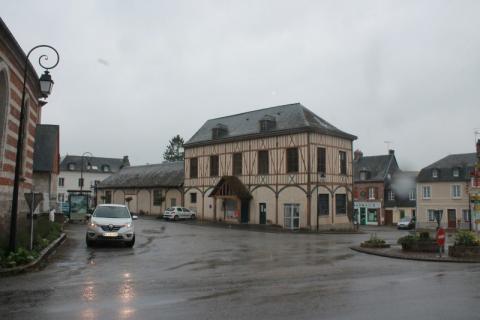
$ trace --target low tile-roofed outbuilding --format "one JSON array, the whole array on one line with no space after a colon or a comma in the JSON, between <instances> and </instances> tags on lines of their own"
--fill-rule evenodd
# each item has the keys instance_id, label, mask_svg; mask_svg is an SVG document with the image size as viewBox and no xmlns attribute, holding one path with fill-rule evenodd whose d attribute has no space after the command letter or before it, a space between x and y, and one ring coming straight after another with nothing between
<instances>
[{"instance_id":1,"label":"low tile-roofed outbuilding","mask_svg":"<svg viewBox=\"0 0 480 320\"><path fill-rule=\"evenodd\" d=\"M33 170L35 172L45 172L58 173L59 169L59 125L37 124L35 132L35 142L34 149Z\"/></svg>"},{"instance_id":2,"label":"low tile-roofed outbuilding","mask_svg":"<svg viewBox=\"0 0 480 320\"><path fill-rule=\"evenodd\" d=\"M429 165L421 170L417 178L417 182L438 182L461 181L469 181L475 165L477 161L477 157L476 153L465 153L463 154L451 154ZM453 173L454 169L459 169L459 177L454 177ZM433 175L433 170L437 170L438 175L435 179Z\"/></svg>"},{"instance_id":3,"label":"low tile-roofed outbuilding","mask_svg":"<svg viewBox=\"0 0 480 320\"><path fill-rule=\"evenodd\" d=\"M99 189L118 188L143 188L168 187L177 188L183 186L184 178L184 161L177 161L175 162L165 162L158 164L125 167L118 172L110 176L101 182L98 186Z\"/></svg>"},{"instance_id":4,"label":"low tile-roofed outbuilding","mask_svg":"<svg viewBox=\"0 0 480 320\"><path fill-rule=\"evenodd\" d=\"M354 140L358 137L342 131L318 116L300 103L293 103L295 104L282 105L213 119L207 120L199 130L185 143L185 147L240 140L251 138L284 134L289 134L297 132L315 132L348 139ZM260 130L260 121L266 119L276 123L266 131ZM215 139L212 138L212 131L217 128L223 129L227 131L225 135Z\"/></svg>"},{"instance_id":5,"label":"low tile-roofed outbuilding","mask_svg":"<svg viewBox=\"0 0 480 320\"><path fill-rule=\"evenodd\" d=\"M83 171L94 172L111 173L118 172L122 168L130 165L127 155L122 158L117 158L95 157L97 156L91 157L86 155L83 159ZM74 155L66 155L62 160L60 166L61 171L81 171L82 163L82 156ZM72 166L73 170L71 170L70 164Z\"/></svg>"},{"instance_id":6,"label":"low tile-roofed outbuilding","mask_svg":"<svg viewBox=\"0 0 480 320\"><path fill-rule=\"evenodd\" d=\"M386 155L366 156L362 156L358 159L353 161L353 178L354 182L365 182L380 181L384 181L387 176L389 172L394 172L398 169L398 165L395 157L393 152L389 153L391 154ZM360 178L360 172L366 171L366 179L362 180Z\"/></svg>"}]
</instances>

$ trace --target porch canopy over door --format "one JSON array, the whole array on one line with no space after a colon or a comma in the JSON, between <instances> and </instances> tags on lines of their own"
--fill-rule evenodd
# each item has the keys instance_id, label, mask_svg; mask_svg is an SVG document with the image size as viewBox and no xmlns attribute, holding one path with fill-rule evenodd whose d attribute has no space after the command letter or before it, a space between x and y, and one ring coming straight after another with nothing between
<instances>
[{"instance_id":1,"label":"porch canopy over door","mask_svg":"<svg viewBox=\"0 0 480 320\"><path fill-rule=\"evenodd\" d=\"M233 199L237 199L239 203L239 210L238 214L241 214L240 221L243 223L247 223L249 220L249 202L252 197L246 186L242 183L238 177L234 176L223 176L216 185L212 191L209 196L214 198Z\"/></svg>"}]
</instances>

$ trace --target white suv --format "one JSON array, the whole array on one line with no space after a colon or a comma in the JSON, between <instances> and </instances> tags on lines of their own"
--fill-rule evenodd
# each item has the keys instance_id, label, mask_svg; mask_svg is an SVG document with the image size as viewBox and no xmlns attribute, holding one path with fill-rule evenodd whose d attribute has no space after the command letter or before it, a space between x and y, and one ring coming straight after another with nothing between
<instances>
[{"instance_id":1,"label":"white suv","mask_svg":"<svg viewBox=\"0 0 480 320\"><path fill-rule=\"evenodd\" d=\"M189 209L182 207L172 207L166 209L163 215L163 218L172 220L172 219L176 221L180 219L192 219L192 220L196 218L196 213L193 211Z\"/></svg>"},{"instance_id":2,"label":"white suv","mask_svg":"<svg viewBox=\"0 0 480 320\"><path fill-rule=\"evenodd\" d=\"M132 216L125 205L111 204L102 204L97 206L90 218L86 233L86 242L87 246L91 246L95 243L101 241L116 241L125 243L129 247L133 247L135 240L135 235L133 221L137 219L137 216Z\"/></svg>"}]
</instances>

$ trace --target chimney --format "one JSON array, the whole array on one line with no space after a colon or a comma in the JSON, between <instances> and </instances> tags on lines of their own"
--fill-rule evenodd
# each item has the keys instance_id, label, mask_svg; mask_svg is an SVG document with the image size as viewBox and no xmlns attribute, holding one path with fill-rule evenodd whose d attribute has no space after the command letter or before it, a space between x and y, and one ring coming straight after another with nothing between
<instances>
[{"instance_id":1,"label":"chimney","mask_svg":"<svg viewBox=\"0 0 480 320\"><path fill-rule=\"evenodd\" d=\"M395 153L395 151L393 149L389 149L388 154L390 155L394 155Z\"/></svg>"},{"instance_id":2,"label":"chimney","mask_svg":"<svg viewBox=\"0 0 480 320\"><path fill-rule=\"evenodd\" d=\"M476 148L477 158L480 159L480 139L478 139L476 144Z\"/></svg>"},{"instance_id":3,"label":"chimney","mask_svg":"<svg viewBox=\"0 0 480 320\"><path fill-rule=\"evenodd\" d=\"M123 157L121 168L122 168L130 166L129 158L127 155Z\"/></svg>"},{"instance_id":4,"label":"chimney","mask_svg":"<svg viewBox=\"0 0 480 320\"><path fill-rule=\"evenodd\" d=\"M358 149L354 152L354 160L359 160L363 155L362 151Z\"/></svg>"}]
</instances>

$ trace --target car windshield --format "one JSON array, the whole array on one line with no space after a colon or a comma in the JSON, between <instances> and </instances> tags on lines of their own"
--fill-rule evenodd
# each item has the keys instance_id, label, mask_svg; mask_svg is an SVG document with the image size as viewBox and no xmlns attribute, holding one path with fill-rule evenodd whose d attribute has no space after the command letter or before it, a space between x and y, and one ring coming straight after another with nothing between
<instances>
[{"instance_id":1,"label":"car windshield","mask_svg":"<svg viewBox=\"0 0 480 320\"><path fill-rule=\"evenodd\" d=\"M405 217L400 220L402 222L409 222L410 220L410 218L409 217Z\"/></svg>"},{"instance_id":2,"label":"car windshield","mask_svg":"<svg viewBox=\"0 0 480 320\"><path fill-rule=\"evenodd\" d=\"M125 207L109 206L99 206L101 207L97 207L95 211L93 216L95 217L102 218L131 218L130 214L126 208Z\"/></svg>"}]
</instances>

